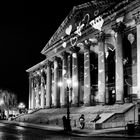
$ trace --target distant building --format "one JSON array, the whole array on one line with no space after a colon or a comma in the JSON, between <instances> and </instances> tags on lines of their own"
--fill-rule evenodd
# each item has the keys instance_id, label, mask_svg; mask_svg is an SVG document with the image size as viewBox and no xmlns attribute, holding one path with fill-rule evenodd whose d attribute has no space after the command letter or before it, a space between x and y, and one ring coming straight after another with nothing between
<instances>
[{"instance_id":1,"label":"distant building","mask_svg":"<svg viewBox=\"0 0 140 140\"><path fill-rule=\"evenodd\" d=\"M29 77L29 109L39 108L64 107L67 105L67 95L66 93L67 85L70 91L69 98L70 106L91 106L101 104L110 105L117 104L132 103L139 104L140 100L140 4L139 0L99 0L97 1L93 1L73 7L68 16L67 16L43 49L41 53L46 56L45 60L28 69ZM71 79L71 83L67 83L67 79Z\"/></svg>"}]
</instances>

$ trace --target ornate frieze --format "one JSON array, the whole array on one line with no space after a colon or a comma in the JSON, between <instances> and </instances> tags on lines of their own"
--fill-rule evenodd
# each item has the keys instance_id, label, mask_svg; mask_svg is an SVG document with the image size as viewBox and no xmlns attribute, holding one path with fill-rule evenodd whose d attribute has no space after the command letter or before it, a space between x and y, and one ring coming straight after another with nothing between
<instances>
[{"instance_id":1,"label":"ornate frieze","mask_svg":"<svg viewBox=\"0 0 140 140\"><path fill-rule=\"evenodd\" d=\"M113 25L112 26L112 30L113 30L117 33L121 33L122 35L124 31L126 27L126 25L122 22L118 22L117 24L117 22Z\"/></svg>"},{"instance_id":2,"label":"ornate frieze","mask_svg":"<svg viewBox=\"0 0 140 140\"><path fill-rule=\"evenodd\" d=\"M136 24L140 24L140 11L136 12L138 13L133 14L134 18L136 22Z\"/></svg>"}]
</instances>

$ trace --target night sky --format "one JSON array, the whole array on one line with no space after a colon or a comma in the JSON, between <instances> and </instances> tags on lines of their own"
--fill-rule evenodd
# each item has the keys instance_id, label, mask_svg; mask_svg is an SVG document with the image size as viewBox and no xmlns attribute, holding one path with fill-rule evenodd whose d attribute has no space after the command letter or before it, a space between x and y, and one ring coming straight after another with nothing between
<instances>
[{"instance_id":1,"label":"night sky","mask_svg":"<svg viewBox=\"0 0 140 140\"><path fill-rule=\"evenodd\" d=\"M17 94L18 102L23 102L28 106L28 73L26 73L26 70L31 67L45 59L45 56L42 55L41 52L44 47L54 33L74 6L87 2L89 0L79 0L59 1L61 0L55 1L49 1L34 1L30 2L18 1L1 3L0 6L0 89L7 89Z\"/></svg>"}]
</instances>

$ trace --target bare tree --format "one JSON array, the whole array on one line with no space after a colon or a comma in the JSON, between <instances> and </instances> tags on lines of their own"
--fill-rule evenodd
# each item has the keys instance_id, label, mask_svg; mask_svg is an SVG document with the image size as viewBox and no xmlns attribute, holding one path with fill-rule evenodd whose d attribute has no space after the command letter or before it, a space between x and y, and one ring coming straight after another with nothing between
<instances>
[{"instance_id":1,"label":"bare tree","mask_svg":"<svg viewBox=\"0 0 140 140\"><path fill-rule=\"evenodd\" d=\"M16 107L17 105L17 98L16 94L13 93L7 90L2 90L1 88L0 93L0 106L1 110L8 110Z\"/></svg>"}]
</instances>

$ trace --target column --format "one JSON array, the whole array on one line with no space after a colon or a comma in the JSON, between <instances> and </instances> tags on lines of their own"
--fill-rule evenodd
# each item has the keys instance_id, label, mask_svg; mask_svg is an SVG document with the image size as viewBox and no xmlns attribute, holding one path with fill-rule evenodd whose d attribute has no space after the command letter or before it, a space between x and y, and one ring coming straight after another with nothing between
<instances>
[{"instance_id":1,"label":"column","mask_svg":"<svg viewBox=\"0 0 140 140\"><path fill-rule=\"evenodd\" d=\"M115 53L116 57L115 66L116 64L115 71L116 69L115 78L115 82L116 86L115 84L116 92L116 103L123 103L124 101L124 82L123 77L124 79L123 66L123 59L122 46L123 48L122 41L122 35L124 28L123 22L122 24L121 22L117 24L114 27L114 31L116 31L116 40L115 45L116 51Z\"/></svg>"},{"instance_id":2,"label":"column","mask_svg":"<svg viewBox=\"0 0 140 140\"><path fill-rule=\"evenodd\" d=\"M54 105L55 107L59 107L60 105L60 95L58 83L59 78L58 67L58 59L56 56L54 59Z\"/></svg>"},{"instance_id":3,"label":"column","mask_svg":"<svg viewBox=\"0 0 140 140\"><path fill-rule=\"evenodd\" d=\"M35 103L35 94L34 83L34 79L32 77L32 87L31 85L32 91L32 109L34 109L36 104Z\"/></svg>"},{"instance_id":4,"label":"column","mask_svg":"<svg viewBox=\"0 0 140 140\"><path fill-rule=\"evenodd\" d=\"M136 21L137 25L136 24L137 36L137 92L139 100L140 98L140 15L138 12L137 16L136 20L137 19Z\"/></svg>"},{"instance_id":5,"label":"column","mask_svg":"<svg viewBox=\"0 0 140 140\"><path fill-rule=\"evenodd\" d=\"M106 40L100 38L102 38L101 36L103 35L100 35L99 37L98 48L99 46L98 59L98 93L96 97L96 102L100 103L101 104L105 104L106 88L106 84L105 80L106 82L105 78L106 80L105 67L105 45L104 41Z\"/></svg>"},{"instance_id":6,"label":"column","mask_svg":"<svg viewBox=\"0 0 140 140\"><path fill-rule=\"evenodd\" d=\"M39 108L39 83L37 83L35 93L36 91L36 108Z\"/></svg>"},{"instance_id":7,"label":"column","mask_svg":"<svg viewBox=\"0 0 140 140\"><path fill-rule=\"evenodd\" d=\"M47 72L46 76L47 74L46 78L47 76L46 82L47 80L46 85L47 83L46 88L46 107L49 108L51 107L52 101L51 92L52 94L51 90L52 84L52 78L51 67L51 63L48 59L47 63L47 67L46 74Z\"/></svg>"},{"instance_id":8,"label":"column","mask_svg":"<svg viewBox=\"0 0 140 140\"><path fill-rule=\"evenodd\" d=\"M63 52L62 55L62 83L61 98L61 105L62 107L66 107L67 103L67 97L66 93L67 81L66 82L67 78L67 69L68 65L67 60L67 56L68 56L66 52Z\"/></svg>"},{"instance_id":9,"label":"column","mask_svg":"<svg viewBox=\"0 0 140 140\"><path fill-rule=\"evenodd\" d=\"M32 82L31 73L29 73L29 107L27 108L32 109Z\"/></svg>"},{"instance_id":10,"label":"column","mask_svg":"<svg viewBox=\"0 0 140 140\"><path fill-rule=\"evenodd\" d=\"M78 71L78 56L77 51L74 47L74 50L72 52L72 105L75 106L79 106L79 85L78 80L79 76Z\"/></svg>"},{"instance_id":11,"label":"column","mask_svg":"<svg viewBox=\"0 0 140 140\"><path fill-rule=\"evenodd\" d=\"M89 106L90 104L91 89L91 82L90 77L91 79L90 72L90 46L89 45L85 45L84 56L84 104L85 106Z\"/></svg>"},{"instance_id":12,"label":"column","mask_svg":"<svg viewBox=\"0 0 140 140\"><path fill-rule=\"evenodd\" d=\"M68 60L67 61L68 65L67 70L67 79L71 80L70 81L69 86L67 82L67 86L69 87L69 94L67 95L69 95L68 99L70 106L72 102L72 55L71 50L68 55Z\"/></svg>"},{"instance_id":13,"label":"column","mask_svg":"<svg viewBox=\"0 0 140 140\"><path fill-rule=\"evenodd\" d=\"M44 108L45 99L44 86L45 82L44 84L45 80L44 82L44 78L41 72L41 108Z\"/></svg>"}]
</instances>

